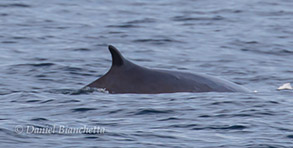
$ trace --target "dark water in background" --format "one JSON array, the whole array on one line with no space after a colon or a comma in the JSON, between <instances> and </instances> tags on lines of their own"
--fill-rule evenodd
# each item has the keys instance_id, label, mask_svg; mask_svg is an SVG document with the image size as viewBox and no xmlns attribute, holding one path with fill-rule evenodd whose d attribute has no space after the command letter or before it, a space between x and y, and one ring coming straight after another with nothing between
<instances>
[{"instance_id":1,"label":"dark water in background","mask_svg":"<svg viewBox=\"0 0 293 148\"><path fill-rule=\"evenodd\" d=\"M292 82L293 44L293 0L231 0L227 1L199 0L117 1L105 1L85 0L63 1L55 0L45 1L29 0L25 1L9 0L0 0L0 105L0 147L155 147L193 147L204 148L231 147L272 148L293 147L293 91L275 91L283 83ZM110 54L107 49L107 44L114 44L129 59L142 66L175 70L206 73L228 79L258 92L245 94L241 93L181 93L150 95L141 95L131 94L113 95L97 92L78 91L79 89L105 73L111 65ZM107 129L104 134L43 134L15 133L15 127L29 126L43 128L58 126L78 128L85 125L91 127L98 126Z\"/></svg>"}]
</instances>

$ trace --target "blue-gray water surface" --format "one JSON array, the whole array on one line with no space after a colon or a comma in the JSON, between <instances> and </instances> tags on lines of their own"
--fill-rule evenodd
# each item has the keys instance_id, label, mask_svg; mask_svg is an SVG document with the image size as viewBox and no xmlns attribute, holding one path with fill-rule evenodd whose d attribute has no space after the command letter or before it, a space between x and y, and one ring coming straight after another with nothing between
<instances>
[{"instance_id":1,"label":"blue-gray water surface","mask_svg":"<svg viewBox=\"0 0 293 148\"><path fill-rule=\"evenodd\" d=\"M293 90L276 91L280 85L293 81L293 0L288 0L167 0L148 1L140 0L111 0L107 1L89 0L74 0L68 1L52 0L48 1L30 0L0 0L0 7L0 147L106 147L133 147L232 148L293 148ZM111 65L111 57L107 47L108 43L116 46L126 58L139 65L147 67L197 73L203 73L227 79L250 89L252 93L181 93L159 94L109 94L99 91L79 89L105 74ZM63 132L59 130L64 127L64 129L99 128L102 132ZM40 131L47 129L53 131Z\"/></svg>"}]
</instances>

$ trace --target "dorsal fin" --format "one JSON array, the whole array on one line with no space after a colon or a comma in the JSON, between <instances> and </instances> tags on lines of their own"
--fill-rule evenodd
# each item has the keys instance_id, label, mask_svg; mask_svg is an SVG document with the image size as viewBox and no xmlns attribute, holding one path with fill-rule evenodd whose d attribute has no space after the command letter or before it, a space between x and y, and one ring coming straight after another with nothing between
<instances>
[{"instance_id":1,"label":"dorsal fin","mask_svg":"<svg viewBox=\"0 0 293 148\"><path fill-rule=\"evenodd\" d=\"M112 66L119 66L123 65L125 60L124 58L118 50L118 49L111 45L108 46L110 53L111 51L112 59Z\"/></svg>"}]
</instances>

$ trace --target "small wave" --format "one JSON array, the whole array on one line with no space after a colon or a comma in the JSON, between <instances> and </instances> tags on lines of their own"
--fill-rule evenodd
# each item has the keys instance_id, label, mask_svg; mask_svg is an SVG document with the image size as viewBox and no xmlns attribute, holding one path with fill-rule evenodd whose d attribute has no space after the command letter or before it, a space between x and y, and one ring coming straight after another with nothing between
<instances>
[{"instance_id":1,"label":"small wave","mask_svg":"<svg viewBox=\"0 0 293 148\"><path fill-rule=\"evenodd\" d=\"M241 125L233 125L231 126L216 127L212 127L211 129L225 129L232 130L236 130L241 129L239 130L244 129L246 129L248 127Z\"/></svg>"},{"instance_id":2,"label":"small wave","mask_svg":"<svg viewBox=\"0 0 293 148\"><path fill-rule=\"evenodd\" d=\"M180 120L179 118L174 117L171 117L167 118L159 120L157 121L167 121Z\"/></svg>"},{"instance_id":3,"label":"small wave","mask_svg":"<svg viewBox=\"0 0 293 148\"><path fill-rule=\"evenodd\" d=\"M38 63L34 64L18 64L13 66L26 66L39 67L47 67L55 65L54 63Z\"/></svg>"},{"instance_id":4,"label":"small wave","mask_svg":"<svg viewBox=\"0 0 293 148\"><path fill-rule=\"evenodd\" d=\"M157 138L162 138L173 139L177 139L177 137L176 136L166 135L162 135L154 134L156 135L152 135Z\"/></svg>"},{"instance_id":5,"label":"small wave","mask_svg":"<svg viewBox=\"0 0 293 148\"><path fill-rule=\"evenodd\" d=\"M172 43L182 43L184 42L172 39L164 38L166 39L139 39L133 40L133 42L140 43L149 43L159 45L159 44Z\"/></svg>"},{"instance_id":6,"label":"small wave","mask_svg":"<svg viewBox=\"0 0 293 148\"><path fill-rule=\"evenodd\" d=\"M23 8L29 8L32 6L30 5L18 3L14 3L12 4L0 4L0 7L7 8L12 8L10 7L18 8L16 7Z\"/></svg>"},{"instance_id":7,"label":"small wave","mask_svg":"<svg viewBox=\"0 0 293 148\"><path fill-rule=\"evenodd\" d=\"M48 119L44 118L33 118L29 121L48 121Z\"/></svg>"},{"instance_id":8,"label":"small wave","mask_svg":"<svg viewBox=\"0 0 293 148\"><path fill-rule=\"evenodd\" d=\"M42 103L46 103L54 101L54 99L50 99L46 100L41 102Z\"/></svg>"},{"instance_id":9,"label":"small wave","mask_svg":"<svg viewBox=\"0 0 293 148\"><path fill-rule=\"evenodd\" d=\"M91 49L90 48L78 47L71 47L69 48L62 48L62 50L66 50L79 51L91 51Z\"/></svg>"},{"instance_id":10,"label":"small wave","mask_svg":"<svg viewBox=\"0 0 293 148\"><path fill-rule=\"evenodd\" d=\"M243 11L244 10L230 9L223 9L219 10L212 11L210 12L214 14L225 13L242 13Z\"/></svg>"},{"instance_id":11,"label":"small wave","mask_svg":"<svg viewBox=\"0 0 293 148\"><path fill-rule=\"evenodd\" d=\"M87 48L77 48L72 50L76 51L91 51L91 49Z\"/></svg>"},{"instance_id":12,"label":"small wave","mask_svg":"<svg viewBox=\"0 0 293 148\"><path fill-rule=\"evenodd\" d=\"M42 100L38 100L34 99L36 100L29 100L25 102L27 103L31 103L40 102Z\"/></svg>"},{"instance_id":13,"label":"small wave","mask_svg":"<svg viewBox=\"0 0 293 148\"><path fill-rule=\"evenodd\" d=\"M76 112L85 112L93 110L96 110L96 108L74 108L76 109L71 109L71 111Z\"/></svg>"},{"instance_id":14,"label":"small wave","mask_svg":"<svg viewBox=\"0 0 293 148\"><path fill-rule=\"evenodd\" d=\"M123 24L121 25L109 25L105 27L114 28L137 28L141 26L130 24Z\"/></svg>"},{"instance_id":15,"label":"small wave","mask_svg":"<svg viewBox=\"0 0 293 148\"><path fill-rule=\"evenodd\" d=\"M201 115L198 117L205 118L212 118L217 117L217 118L232 117L251 117L255 115L251 114L247 114L241 113L243 114L226 114L212 115Z\"/></svg>"},{"instance_id":16,"label":"small wave","mask_svg":"<svg viewBox=\"0 0 293 148\"><path fill-rule=\"evenodd\" d=\"M169 127L174 128L190 128L197 127L200 125L196 124L175 124L177 125L172 125Z\"/></svg>"},{"instance_id":17,"label":"small wave","mask_svg":"<svg viewBox=\"0 0 293 148\"><path fill-rule=\"evenodd\" d=\"M213 105L217 105L230 104L237 104L237 102L233 101L221 101L219 102L214 102L210 104Z\"/></svg>"},{"instance_id":18,"label":"small wave","mask_svg":"<svg viewBox=\"0 0 293 148\"><path fill-rule=\"evenodd\" d=\"M110 31L107 33L112 34L123 34L125 32L119 31Z\"/></svg>"},{"instance_id":19,"label":"small wave","mask_svg":"<svg viewBox=\"0 0 293 148\"><path fill-rule=\"evenodd\" d=\"M287 148L289 147L281 146L283 145L273 144L247 144L249 145L245 145L245 147L254 148Z\"/></svg>"},{"instance_id":20,"label":"small wave","mask_svg":"<svg viewBox=\"0 0 293 148\"><path fill-rule=\"evenodd\" d=\"M292 16L293 12L292 11L278 10L276 11L262 11L256 12L257 15L262 16Z\"/></svg>"},{"instance_id":21,"label":"small wave","mask_svg":"<svg viewBox=\"0 0 293 148\"><path fill-rule=\"evenodd\" d=\"M12 41L3 41L0 43L7 44L13 44L18 42Z\"/></svg>"},{"instance_id":22,"label":"small wave","mask_svg":"<svg viewBox=\"0 0 293 148\"><path fill-rule=\"evenodd\" d=\"M63 101L59 102L61 103L69 103L72 104L70 103L80 102L80 100L72 99Z\"/></svg>"},{"instance_id":23,"label":"small wave","mask_svg":"<svg viewBox=\"0 0 293 148\"><path fill-rule=\"evenodd\" d=\"M100 139L100 137L98 136L86 136L83 138L88 139Z\"/></svg>"},{"instance_id":24,"label":"small wave","mask_svg":"<svg viewBox=\"0 0 293 148\"><path fill-rule=\"evenodd\" d=\"M257 50L249 48L242 48L241 51L251 52L261 54L275 55L278 56L289 56L293 54L293 51L291 50L279 48L274 49L270 50Z\"/></svg>"},{"instance_id":25,"label":"small wave","mask_svg":"<svg viewBox=\"0 0 293 148\"><path fill-rule=\"evenodd\" d=\"M214 116L206 115L201 115L198 117L203 118L209 118Z\"/></svg>"},{"instance_id":26,"label":"small wave","mask_svg":"<svg viewBox=\"0 0 293 148\"><path fill-rule=\"evenodd\" d=\"M78 89L79 90L74 89L55 89L47 91L51 93L64 94L74 95L87 94L92 92L94 92L90 90Z\"/></svg>"},{"instance_id":27,"label":"small wave","mask_svg":"<svg viewBox=\"0 0 293 148\"><path fill-rule=\"evenodd\" d=\"M134 42L173 42L176 40L168 39L136 39L138 40L134 40Z\"/></svg>"},{"instance_id":28,"label":"small wave","mask_svg":"<svg viewBox=\"0 0 293 148\"><path fill-rule=\"evenodd\" d=\"M221 16L209 17L197 17L181 16L176 16L171 19L174 21L215 21L224 20L225 18Z\"/></svg>"},{"instance_id":29,"label":"small wave","mask_svg":"<svg viewBox=\"0 0 293 148\"><path fill-rule=\"evenodd\" d=\"M109 111L109 114L113 114L118 113L124 111L124 109L116 109L118 110Z\"/></svg>"},{"instance_id":30,"label":"small wave","mask_svg":"<svg viewBox=\"0 0 293 148\"><path fill-rule=\"evenodd\" d=\"M28 37L20 36L14 36L16 37L12 37L12 39L19 40L26 39L30 39Z\"/></svg>"},{"instance_id":31,"label":"small wave","mask_svg":"<svg viewBox=\"0 0 293 148\"><path fill-rule=\"evenodd\" d=\"M83 71L83 69L78 67L67 66L63 66L61 69L65 71L70 71L71 72L75 71L80 72L78 71Z\"/></svg>"},{"instance_id":32,"label":"small wave","mask_svg":"<svg viewBox=\"0 0 293 148\"><path fill-rule=\"evenodd\" d=\"M8 16L10 14L4 13L0 13L0 16Z\"/></svg>"},{"instance_id":33,"label":"small wave","mask_svg":"<svg viewBox=\"0 0 293 148\"><path fill-rule=\"evenodd\" d=\"M233 125L231 126L216 126L202 127L196 127L191 129L194 130L203 130L207 129L220 130L242 130L248 128L248 127L241 125Z\"/></svg>"},{"instance_id":34,"label":"small wave","mask_svg":"<svg viewBox=\"0 0 293 148\"><path fill-rule=\"evenodd\" d=\"M292 138L293 140L293 135L287 135L287 138Z\"/></svg>"},{"instance_id":35,"label":"small wave","mask_svg":"<svg viewBox=\"0 0 293 148\"><path fill-rule=\"evenodd\" d=\"M137 115L145 115L160 114L166 114L175 112L172 110L165 110L151 109L143 109L134 114Z\"/></svg>"},{"instance_id":36,"label":"small wave","mask_svg":"<svg viewBox=\"0 0 293 148\"><path fill-rule=\"evenodd\" d=\"M128 24L138 24L151 23L155 22L155 19L149 18L144 18L146 19L136 20L125 22Z\"/></svg>"},{"instance_id":37,"label":"small wave","mask_svg":"<svg viewBox=\"0 0 293 148\"><path fill-rule=\"evenodd\" d=\"M254 41L256 40L246 41L240 40L236 40L232 42L229 44L234 46L241 47L242 47L240 51L249 52L260 54L265 54L279 56L289 56L293 54L293 50L286 48L285 49L283 45L276 44L272 45L270 45L264 42Z\"/></svg>"}]
</instances>

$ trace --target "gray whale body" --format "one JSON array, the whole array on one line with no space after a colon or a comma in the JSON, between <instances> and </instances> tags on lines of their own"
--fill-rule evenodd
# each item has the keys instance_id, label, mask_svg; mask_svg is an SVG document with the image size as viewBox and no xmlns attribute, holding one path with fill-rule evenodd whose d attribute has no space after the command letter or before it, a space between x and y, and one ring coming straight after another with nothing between
<instances>
[{"instance_id":1,"label":"gray whale body","mask_svg":"<svg viewBox=\"0 0 293 148\"><path fill-rule=\"evenodd\" d=\"M146 68L135 64L124 58L118 50L113 46L109 44L109 49L111 53L112 57L112 65L109 71L104 75L95 81L87 85L86 87L97 88L102 88L111 93L128 93L149 94L164 93L187 92L248 92L248 90L236 84L229 81L206 75L200 74L190 74L192 73L174 71L153 69Z\"/></svg>"}]
</instances>

